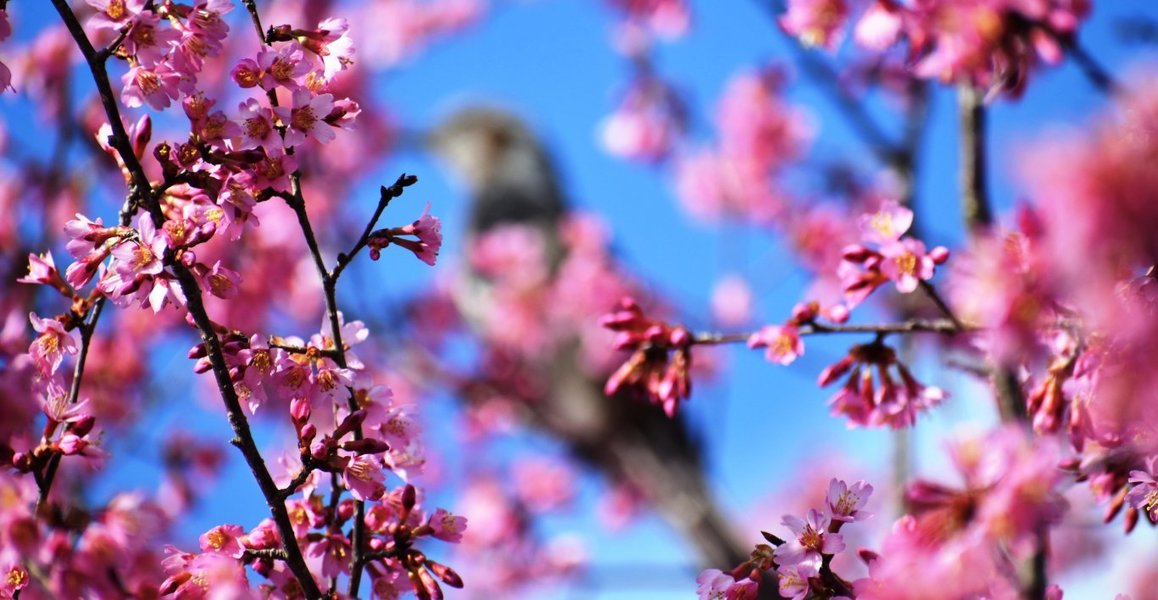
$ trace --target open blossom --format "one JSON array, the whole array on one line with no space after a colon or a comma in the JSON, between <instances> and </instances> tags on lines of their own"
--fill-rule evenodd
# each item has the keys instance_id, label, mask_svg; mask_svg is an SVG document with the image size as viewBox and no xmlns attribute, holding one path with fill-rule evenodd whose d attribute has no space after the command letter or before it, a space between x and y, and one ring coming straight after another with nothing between
<instances>
[{"instance_id":1,"label":"open blossom","mask_svg":"<svg viewBox=\"0 0 1158 600\"><path fill-rule=\"evenodd\" d=\"M429 524L433 531L434 537L446 541L456 543L461 541L463 533L466 529L467 519L461 516L456 516L448 512L443 509L439 508L430 517Z\"/></svg>"},{"instance_id":2,"label":"open blossom","mask_svg":"<svg viewBox=\"0 0 1158 600\"><path fill-rule=\"evenodd\" d=\"M241 558L245 550L240 541L245 533L244 529L238 525L219 525L202 534L199 539L201 549L205 552L218 554L235 558Z\"/></svg>"},{"instance_id":3,"label":"open blossom","mask_svg":"<svg viewBox=\"0 0 1158 600\"><path fill-rule=\"evenodd\" d=\"M1156 461L1150 460L1150 472L1139 470L1131 471L1129 483L1133 484L1126 496L1125 501L1130 505L1145 513L1151 522L1158 523L1158 483L1152 474Z\"/></svg>"},{"instance_id":4,"label":"open blossom","mask_svg":"<svg viewBox=\"0 0 1158 600\"><path fill-rule=\"evenodd\" d=\"M909 238L884 245L880 251L883 258L880 264L880 269L883 274L896 283L897 290L903 293L909 293L916 290L920 281L932 279L936 262L926 251L923 242Z\"/></svg>"},{"instance_id":5,"label":"open blossom","mask_svg":"<svg viewBox=\"0 0 1158 600\"><path fill-rule=\"evenodd\" d=\"M300 44L292 42L273 49L265 46L259 52L256 64L260 84L263 89L269 91L278 86L297 91L301 86L299 80L311 70L310 64L305 60L305 54ZM249 77L253 65L243 62L244 68L239 64L235 71L234 78L244 87L248 87Z\"/></svg>"},{"instance_id":6,"label":"open blossom","mask_svg":"<svg viewBox=\"0 0 1158 600\"><path fill-rule=\"evenodd\" d=\"M774 555L782 567L803 564L819 566L822 560L822 555L831 555L844 550L845 546L842 534L828 531L831 518L827 511L821 512L811 508L805 520L793 515L784 515L782 523L793 531L795 538L776 548Z\"/></svg>"},{"instance_id":7,"label":"open blossom","mask_svg":"<svg viewBox=\"0 0 1158 600\"><path fill-rule=\"evenodd\" d=\"M886 202L877 212L861 216L859 223L863 241L878 245L878 250L860 243L848 245L841 250L842 258L837 271L848 304L852 307L862 303L873 291L892 279L901 293L910 293L918 288L921 282L932 278L935 266L947 262L950 253L945 247L936 247L928 251L920 240L902 237L911 225L914 213L894 202Z\"/></svg>"},{"instance_id":8,"label":"open blossom","mask_svg":"<svg viewBox=\"0 0 1158 600\"><path fill-rule=\"evenodd\" d=\"M305 47L322 59L322 79L326 82L332 81L336 74L349 68L354 64L354 56L356 52L352 39L349 34L349 25L345 18L330 18L320 22L316 31L307 33L304 43Z\"/></svg>"},{"instance_id":9,"label":"open blossom","mask_svg":"<svg viewBox=\"0 0 1158 600\"><path fill-rule=\"evenodd\" d=\"M913 222L914 215L911 210L894 201L889 201L882 204L876 212L862 215L857 220L862 237L865 241L882 245L898 241L909 229Z\"/></svg>"},{"instance_id":10,"label":"open blossom","mask_svg":"<svg viewBox=\"0 0 1158 600\"><path fill-rule=\"evenodd\" d=\"M750 348L766 347L766 357L769 362L777 363L785 366L790 364L798 357L804 354L804 345L796 325L788 324L781 326L766 326L750 336L747 343Z\"/></svg>"},{"instance_id":11,"label":"open blossom","mask_svg":"<svg viewBox=\"0 0 1158 600\"><path fill-rule=\"evenodd\" d=\"M248 172L253 175L252 185L257 188L269 187L275 190L284 192L290 189L290 176L299 166L295 155L286 153L283 149L266 147L263 157L252 165L252 170Z\"/></svg>"},{"instance_id":12,"label":"open blossom","mask_svg":"<svg viewBox=\"0 0 1158 600\"><path fill-rule=\"evenodd\" d=\"M850 488L845 482L834 478L830 482L826 498L827 506L833 520L845 522L855 522L868 518L872 514L862 510L872 493L873 489L872 485L862 481L855 482Z\"/></svg>"},{"instance_id":13,"label":"open blossom","mask_svg":"<svg viewBox=\"0 0 1158 600\"><path fill-rule=\"evenodd\" d=\"M169 52L171 46L179 40L180 34L176 29L162 26L160 16L152 11L141 11L133 20L131 30L122 43L122 49L126 55L135 56L137 61L147 64L154 64L162 60L165 54Z\"/></svg>"},{"instance_id":14,"label":"open blossom","mask_svg":"<svg viewBox=\"0 0 1158 600\"><path fill-rule=\"evenodd\" d=\"M734 579L731 575L716 569L706 569L697 578L697 593L700 600L754 600L758 593L758 583L746 577L739 580Z\"/></svg>"},{"instance_id":15,"label":"open blossom","mask_svg":"<svg viewBox=\"0 0 1158 600\"><path fill-rule=\"evenodd\" d=\"M171 101L180 97L181 75L163 63L159 63L151 67L137 65L129 69L122 79L124 85L121 97L126 107L135 108L146 104L156 110L162 110L168 107Z\"/></svg>"},{"instance_id":16,"label":"open blossom","mask_svg":"<svg viewBox=\"0 0 1158 600\"><path fill-rule=\"evenodd\" d=\"M252 149L261 146L269 148L276 147L280 142L273 118L273 112L267 107L261 105L256 99L248 98L239 105L240 137L235 146L238 150Z\"/></svg>"},{"instance_id":17,"label":"open blossom","mask_svg":"<svg viewBox=\"0 0 1158 600\"><path fill-rule=\"evenodd\" d=\"M834 49L841 41L849 10L846 0L788 0L787 11L780 19L780 25L787 33L800 39L803 44L810 46L820 46L830 50Z\"/></svg>"},{"instance_id":18,"label":"open blossom","mask_svg":"<svg viewBox=\"0 0 1158 600\"><path fill-rule=\"evenodd\" d=\"M2 592L4 597L16 597L16 594L27 587L31 581L31 577L27 570L21 564L9 564L0 574L4 577L0 582L0 592Z\"/></svg>"},{"instance_id":19,"label":"open blossom","mask_svg":"<svg viewBox=\"0 0 1158 600\"><path fill-rule=\"evenodd\" d=\"M360 455L350 459L343 472L343 480L347 488L354 497L360 500L375 500L379 498L385 493L384 476L383 470L378 459L368 455Z\"/></svg>"},{"instance_id":20,"label":"open blossom","mask_svg":"<svg viewBox=\"0 0 1158 600\"><path fill-rule=\"evenodd\" d=\"M87 3L96 10L88 22L95 29L119 30L125 25L141 14L145 5L145 0L87 0Z\"/></svg>"},{"instance_id":21,"label":"open blossom","mask_svg":"<svg viewBox=\"0 0 1158 600\"><path fill-rule=\"evenodd\" d=\"M808 579L819 574L818 566L810 562L803 562L793 565L782 565L777 570L779 581L778 590L782 598L790 598L794 600L803 600L812 589Z\"/></svg>"},{"instance_id":22,"label":"open blossom","mask_svg":"<svg viewBox=\"0 0 1158 600\"><path fill-rule=\"evenodd\" d=\"M307 138L312 138L322 143L327 143L335 138L334 129L323 120L332 111L334 104L332 94L321 94L315 95L307 89L302 88L294 91L292 98L292 105L288 107L278 107L273 109L280 121L287 126L284 142L287 147L297 146L305 142Z\"/></svg>"},{"instance_id":23,"label":"open blossom","mask_svg":"<svg viewBox=\"0 0 1158 600\"><path fill-rule=\"evenodd\" d=\"M29 349L30 354L43 375L47 377L56 372L62 362L64 354L76 354L78 351L79 335L77 331L66 331L63 324L59 320L53 319L44 319L37 317L35 313L30 313L29 317L34 330L40 334L32 343Z\"/></svg>"}]
</instances>

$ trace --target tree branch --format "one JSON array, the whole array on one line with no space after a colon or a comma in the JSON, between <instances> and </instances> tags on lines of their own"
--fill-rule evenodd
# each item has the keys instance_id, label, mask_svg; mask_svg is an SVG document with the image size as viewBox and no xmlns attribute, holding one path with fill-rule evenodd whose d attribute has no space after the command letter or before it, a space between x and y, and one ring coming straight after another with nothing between
<instances>
[{"instance_id":1,"label":"tree branch","mask_svg":"<svg viewBox=\"0 0 1158 600\"><path fill-rule=\"evenodd\" d=\"M288 513L254 440L231 379L214 326L203 304L199 284L189 269L178 261L166 260L176 276L187 301L187 308L206 346L219 391L226 407L229 421L235 433L234 445L240 449L266 499L282 540L287 557L287 563L308 598L316 599L322 596L301 552ZM131 217L137 202L144 205L158 228L164 223L165 218L148 177L134 152L120 113L101 55L93 46L66 0L52 0L53 5L81 51L92 75L112 131L108 144L116 149L130 175L130 200L120 214L122 223Z\"/></svg>"},{"instance_id":2,"label":"tree branch","mask_svg":"<svg viewBox=\"0 0 1158 600\"><path fill-rule=\"evenodd\" d=\"M967 228L973 236L985 234L993 225L993 216L987 192L985 111L980 91L963 85L959 92L959 109L961 129L961 171L962 201ZM1028 419L1026 403L1016 372L1008 366L995 365L992 376L999 412L1004 422L1026 424ZM1047 584L1046 531L1038 534L1037 544L1027 582L1022 582L1022 596L1028 600L1043 600Z\"/></svg>"},{"instance_id":3,"label":"tree branch","mask_svg":"<svg viewBox=\"0 0 1158 600\"><path fill-rule=\"evenodd\" d=\"M818 323L808 323L799 327L798 333L802 336L831 334L872 333L880 335L912 333L936 333L946 335L971 332L977 329L949 319L926 319L915 318L897 323L850 325L829 325ZM705 332L694 335L693 344L712 345L747 342L752 333L720 333Z\"/></svg>"}]
</instances>

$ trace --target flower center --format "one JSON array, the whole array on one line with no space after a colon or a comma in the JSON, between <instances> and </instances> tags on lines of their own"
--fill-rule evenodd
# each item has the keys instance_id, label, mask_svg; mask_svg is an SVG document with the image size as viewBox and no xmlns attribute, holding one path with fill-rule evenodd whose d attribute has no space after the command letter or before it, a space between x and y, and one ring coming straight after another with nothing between
<instances>
[{"instance_id":1,"label":"flower center","mask_svg":"<svg viewBox=\"0 0 1158 600\"><path fill-rule=\"evenodd\" d=\"M899 272L904 275L915 275L917 264L917 260L916 256L910 253L908 253L898 256L894 259Z\"/></svg>"},{"instance_id":2,"label":"flower center","mask_svg":"<svg viewBox=\"0 0 1158 600\"><path fill-rule=\"evenodd\" d=\"M218 550L222 549L224 547L228 540L227 536L220 530L212 530L207 535L207 539L208 543L213 549Z\"/></svg>"},{"instance_id":3,"label":"flower center","mask_svg":"<svg viewBox=\"0 0 1158 600\"><path fill-rule=\"evenodd\" d=\"M822 537L820 533L815 530L810 526L806 526L805 530L801 533L799 540L802 546L809 549L819 551L821 547Z\"/></svg>"},{"instance_id":4,"label":"flower center","mask_svg":"<svg viewBox=\"0 0 1158 600\"><path fill-rule=\"evenodd\" d=\"M313 128L318 119L312 107L307 105L293 111L291 118L291 123L294 128L303 131L308 131Z\"/></svg>"},{"instance_id":5,"label":"flower center","mask_svg":"<svg viewBox=\"0 0 1158 600\"><path fill-rule=\"evenodd\" d=\"M271 132L271 127L268 121L261 116L250 118L245 121L247 135L254 140L263 140Z\"/></svg>"},{"instance_id":6,"label":"flower center","mask_svg":"<svg viewBox=\"0 0 1158 600\"><path fill-rule=\"evenodd\" d=\"M136 81L138 86L146 95L153 94L161 88L161 84L159 76L150 71L143 70L139 70L136 77Z\"/></svg>"},{"instance_id":7,"label":"flower center","mask_svg":"<svg viewBox=\"0 0 1158 600\"><path fill-rule=\"evenodd\" d=\"M105 10L108 17L113 20L119 20L125 17L127 12L125 6L124 0L110 0Z\"/></svg>"}]
</instances>

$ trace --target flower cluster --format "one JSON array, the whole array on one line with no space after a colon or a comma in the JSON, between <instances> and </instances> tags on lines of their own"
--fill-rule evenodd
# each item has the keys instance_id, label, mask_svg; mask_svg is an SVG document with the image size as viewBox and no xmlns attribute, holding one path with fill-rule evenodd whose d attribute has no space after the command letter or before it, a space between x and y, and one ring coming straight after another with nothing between
<instances>
[{"instance_id":1,"label":"flower cluster","mask_svg":"<svg viewBox=\"0 0 1158 600\"><path fill-rule=\"evenodd\" d=\"M866 4L845 0L788 0L787 10L780 20L782 28L805 44L833 50L840 44L850 23L854 5L863 4L864 8L853 26L853 36L858 45L871 51L885 51L907 40L907 53L915 76L957 83L968 83L994 94L1003 93L1017 98L1024 90L1031 72L1039 62L1051 64L1059 62L1065 47L1090 9L1089 1L1053 0L1026 2L1015 0L987 0L972 2L945 0L902 2L891 0L870 0Z\"/></svg>"},{"instance_id":2,"label":"flower cluster","mask_svg":"<svg viewBox=\"0 0 1158 600\"><path fill-rule=\"evenodd\" d=\"M692 216L713 221L728 217L765 224L780 219L787 203L775 180L787 165L804 154L813 136L810 120L802 109L788 103L783 96L785 74L778 68L768 68L760 72L739 74L731 80L717 110L716 120L720 138L717 147L701 149L677 158L675 179L679 199Z\"/></svg>"},{"instance_id":3,"label":"flower cluster","mask_svg":"<svg viewBox=\"0 0 1158 600\"><path fill-rule=\"evenodd\" d=\"M864 508L873 491L872 485L859 481L850 486L844 481L833 479L829 483L824 506L818 510L810 509L804 519L794 515L785 515L781 523L793 533L787 541L767 533L763 534L775 547L764 544L757 546L750 559L728 572L712 569L704 570L697 579L699 596L702 600L727 599L756 599L765 572L774 572L779 582L780 597L801 600L815 593L823 597L852 596L852 584L832 571L830 565L833 557L846 549L844 538L839 531L846 524L865 520L871 516Z\"/></svg>"},{"instance_id":4,"label":"flower cluster","mask_svg":"<svg viewBox=\"0 0 1158 600\"><path fill-rule=\"evenodd\" d=\"M648 318L641 307L631 298L623 298L616 311L605 316L599 323L617 334L613 346L618 350L629 350L633 353L608 380L604 389L606 395L613 395L622 390L645 396L652 402L661 406L669 417L674 417L680 401L690 394L691 345L695 342L690 332L682 326L673 326Z\"/></svg>"},{"instance_id":5,"label":"flower cluster","mask_svg":"<svg viewBox=\"0 0 1158 600\"><path fill-rule=\"evenodd\" d=\"M861 217L859 221L863 242L878 246L874 249L863 244L853 244L843 249L843 260L838 271L849 308L859 305L874 291L888 281L893 281L898 291L902 293L910 293L916 290L920 283L933 277L936 265L943 264L949 257L949 250L939 246L927 251L922 241L903 236L911 226L913 219L912 211L894 202L886 202L875 212Z\"/></svg>"},{"instance_id":6,"label":"flower cluster","mask_svg":"<svg viewBox=\"0 0 1158 600\"><path fill-rule=\"evenodd\" d=\"M905 495L910 514L897 521L879 553L866 553L871 576L854 584L858 598L918 598L933 584L946 597L1003 597L1017 589L1016 574L1009 566L1034 551L1036 537L1042 528L1058 522L1068 506L1058 490L1065 478L1057 466L1059 453L1047 440L1033 440L1015 425L981 437L964 438L949 448L951 457L965 484L959 489L921 479L912 483Z\"/></svg>"},{"instance_id":7,"label":"flower cluster","mask_svg":"<svg viewBox=\"0 0 1158 600\"><path fill-rule=\"evenodd\" d=\"M849 418L849 427L864 426L889 426L893 428L912 427L918 413L938 404L947 397L947 392L939 388L921 384L897 357L893 349L878 340L867 344L852 346L845 357L824 369L818 377L818 385L828 386L842 377L846 377L846 383L829 401L833 414Z\"/></svg>"},{"instance_id":8,"label":"flower cluster","mask_svg":"<svg viewBox=\"0 0 1158 600\"><path fill-rule=\"evenodd\" d=\"M612 155L648 163L656 163L668 157L684 129L686 117L682 101L675 90L662 80L648 73L644 73L637 77L623 95L615 111L604 120L600 127L600 138L605 149Z\"/></svg>"}]
</instances>

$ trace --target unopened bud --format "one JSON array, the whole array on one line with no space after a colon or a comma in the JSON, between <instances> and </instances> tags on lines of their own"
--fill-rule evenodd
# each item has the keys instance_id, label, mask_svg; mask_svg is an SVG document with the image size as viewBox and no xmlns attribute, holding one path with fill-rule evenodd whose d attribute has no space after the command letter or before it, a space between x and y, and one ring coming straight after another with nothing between
<instances>
[{"instance_id":1,"label":"unopened bud","mask_svg":"<svg viewBox=\"0 0 1158 600\"><path fill-rule=\"evenodd\" d=\"M340 521L344 522L350 519L355 514L355 505L354 501L350 499L347 499L339 504L337 512Z\"/></svg>"},{"instance_id":2,"label":"unopened bud","mask_svg":"<svg viewBox=\"0 0 1158 600\"><path fill-rule=\"evenodd\" d=\"M68 430L78 436L83 436L88 434L92 429L95 423L95 418L91 415L87 415L74 422L69 426Z\"/></svg>"},{"instance_id":3,"label":"unopened bud","mask_svg":"<svg viewBox=\"0 0 1158 600\"><path fill-rule=\"evenodd\" d=\"M454 588L459 589L463 588L463 582L460 576L454 570L447 566L434 561L427 561L426 566L441 580L448 585Z\"/></svg>"},{"instance_id":4,"label":"unopened bud","mask_svg":"<svg viewBox=\"0 0 1158 600\"><path fill-rule=\"evenodd\" d=\"M312 415L312 408L308 399L302 398L293 398L290 403L290 413L294 423L300 425L306 423Z\"/></svg>"},{"instance_id":5,"label":"unopened bud","mask_svg":"<svg viewBox=\"0 0 1158 600\"><path fill-rule=\"evenodd\" d=\"M389 444L382 440L371 438L362 438L364 439L344 442L339 446L343 449L358 454L376 454L388 451L390 448Z\"/></svg>"},{"instance_id":6,"label":"unopened bud","mask_svg":"<svg viewBox=\"0 0 1158 600\"><path fill-rule=\"evenodd\" d=\"M407 484L402 493L401 501L403 509L408 512L412 510L416 503L416 489L412 484Z\"/></svg>"}]
</instances>

